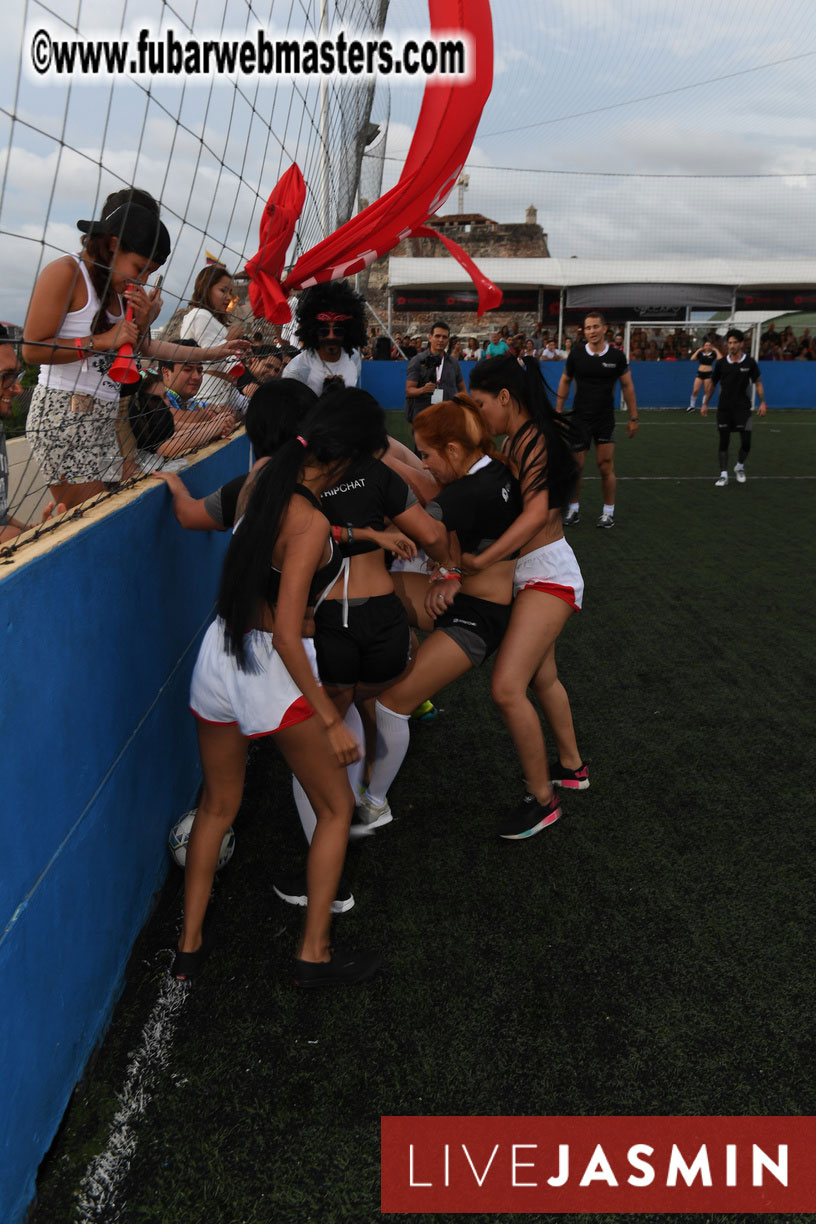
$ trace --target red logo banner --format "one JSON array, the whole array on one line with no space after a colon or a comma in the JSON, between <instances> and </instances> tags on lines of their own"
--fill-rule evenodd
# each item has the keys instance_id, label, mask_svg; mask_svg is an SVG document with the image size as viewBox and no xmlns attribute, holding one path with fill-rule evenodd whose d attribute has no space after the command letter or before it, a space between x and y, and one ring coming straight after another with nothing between
<instances>
[{"instance_id":1,"label":"red logo banner","mask_svg":"<svg viewBox=\"0 0 816 1224\"><path fill-rule=\"evenodd\" d=\"M816 1118L777 1116L641 1116L450 1117L390 1116L381 1118L382 1213L710 1213L787 1213L816 1211Z\"/></svg>"}]
</instances>

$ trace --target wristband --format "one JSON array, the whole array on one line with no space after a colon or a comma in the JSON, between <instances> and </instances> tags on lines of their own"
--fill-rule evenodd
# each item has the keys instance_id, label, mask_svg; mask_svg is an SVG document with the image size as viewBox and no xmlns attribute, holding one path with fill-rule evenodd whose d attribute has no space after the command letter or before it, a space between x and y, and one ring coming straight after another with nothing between
<instances>
[{"instance_id":1,"label":"wristband","mask_svg":"<svg viewBox=\"0 0 816 1224\"><path fill-rule=\"evenodd\" d=\"M86 357L86 353L82 344L81 338L77 337L73 342L79 356L79 361L84 361Z\"/></svg>"},{"instance_id":2,"label":"wristband","mask_svg":"<svg viewBox=\"0 0 816 1224\"><path fill-rule=\"evenodd\" d=\"M331 529L332 538L335 544L340 545L341 543L341 527L334 525Z\"/></svg>"},{"instance_id":3,"label":"wristband","mask_svg":"<svg viewBox=\"0 0 816 1224\"><path fill-rule=\"evenodd\" d=\"M353 533L353 527L351 523L347 523L346 528L348 534L348 538L347 542L350 544L353 543L354 536Z\"/></svg>"}]
</instances>

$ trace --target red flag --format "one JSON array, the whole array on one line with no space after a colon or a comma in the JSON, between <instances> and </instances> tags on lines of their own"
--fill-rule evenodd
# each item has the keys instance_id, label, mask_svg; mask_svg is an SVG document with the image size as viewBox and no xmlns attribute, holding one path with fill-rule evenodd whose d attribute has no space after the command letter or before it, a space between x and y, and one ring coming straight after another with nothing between
<instances>
[{"instance_id":1,"label":"red flag","mask_svg":"<svg viewBox=\"0 0 816 1224\"><path fill-rule=\"evenodd\" d=\"M459 35L469 40L468 76L429 79L412 141L401 176L395 187L298 259L283 284L283 293L357 273L394 248L404 238L417 231L444 203L461 173L492 86L493 56L492 27L489 0L428 0L432 34ZM447 238L442 241L472 274L479 290L479 313L501 302L501 291L483 276L465 253Z\"/></svg>"},{"instance_id":2,"label":"red flag","mask_svg":"<svg viewBox=\"0 0 816 1224\"><path fill-rule=\"evenodd\" d=\"M254 316L277 323L290 321L291 312L280 283L284 260L305 200L306 187L299 167L294 163L283 175L270 195L261 219L259 252L246 264L246 271L250 279L249 294Z\"/></svg>"},{"instance_id":3,"label":"red flag","mask_svg":"<svg viewBox=\"0 0 816 1224\"><path fill-rule=\"evenodd\" d=\"M446 235L438 232L428 226L417 226L412 231L412 236L438 238L469 275L478 291L478 304L477 315L481 316L485 311L494 309L500 305L503 297L502 291L484 275L472 259L462 247Z\"/></svg>"}]
</instances>

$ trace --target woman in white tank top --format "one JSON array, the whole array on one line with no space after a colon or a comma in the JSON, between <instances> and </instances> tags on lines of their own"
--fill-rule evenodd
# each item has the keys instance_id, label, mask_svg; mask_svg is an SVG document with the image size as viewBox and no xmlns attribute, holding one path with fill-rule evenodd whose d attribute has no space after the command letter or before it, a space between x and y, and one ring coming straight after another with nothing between
<instances>
[{"instance_id":1,"label":"woman in white tank top","mask_svg":"<svg viewBox=\"0 0 816 1224\"><path fill-rule=\"evenodd\" d=\"M149 324L162 308L158 288L145 293L145 281L169 258L170 237L159 216L158 205L148 193L131 188L107 197L100 221L80 221L77 226L85 235L80 254L66 254L46 266L37 279L25 324L22 351L24 361L42 367L28 415L26 433L33 454L48 482L55 500L70 508L120 482L124 465L114 430L122 388L108 376L109 369L121 345L130 344L146 355L174 359L180 353L197 361L217 360L231 353L240 354L247 346L233 343L208 349L181 349L175 344L149 341ZM133 320L126 319L127 305L133 306Z\"/></svg>"}]
</instances>

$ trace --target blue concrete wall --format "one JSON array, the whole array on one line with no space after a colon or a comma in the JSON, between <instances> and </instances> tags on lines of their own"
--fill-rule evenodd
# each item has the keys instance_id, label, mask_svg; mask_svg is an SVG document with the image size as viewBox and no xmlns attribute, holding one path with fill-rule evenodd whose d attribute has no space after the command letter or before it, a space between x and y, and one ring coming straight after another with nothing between
<instances>
[{"instance_id":1,"label":"blue concrete wall","mask_svg":"<svg viewBox=\"0 0 816 1224\"><path fill-rule=\"evenodd\" d=\"M0 741L3 753L0 831L4 865L0 879L0 1101L0 1221L17 1224L32 1198L37 1167L51 1143L73 1089L108 1022L133 941L143 925L167 867L166 837L172 821L192 805L200 777L194 725L187 707L189 681L200 637L210 621L227 533L186 533L175 523L166 486L155 483L140 496L37 559L0 570L0 622L5 642L0 660ZM248 467L248 442L242 437L194 466L182 476L194 496L201 496Z\"/></svg>"},{"instance_id":2,"label":"blue concrete wall","mask_svg":"<svg viewBox=\"0 0 816 1224\"><path fill-rule=\"evenodd\" d=\"M697 362L634 362L631 367L638 403L644 407L687 407L697 367ZM760 366L765 391L770 407L782 409L816 408L816 362L762 362ZM405 362L364 362L362 368L362 386L369 391L388 409L404 409ZM542 362L546 380L554 392L564 367L563 362ZM461 362L466 384L473 362Z\"/></svg>"}]
</instances>

